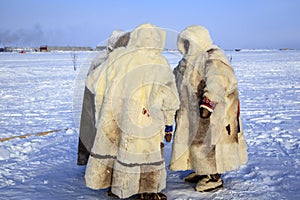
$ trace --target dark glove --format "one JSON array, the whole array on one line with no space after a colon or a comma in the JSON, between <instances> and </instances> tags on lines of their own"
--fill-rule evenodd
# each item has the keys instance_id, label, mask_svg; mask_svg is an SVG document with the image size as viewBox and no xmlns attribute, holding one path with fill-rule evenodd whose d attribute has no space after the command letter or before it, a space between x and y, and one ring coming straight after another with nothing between
<instances>
[{"instance_id":1,"label":"dark glove","mask_svg":"<svg viewBox=\"0 0 300 200\"><path fill-rule=\"evenodd\" d=\"M172 138L173 126L170 126L166 125L165 128L165 140L168 142L170 142Z\"/></svg>"},{"instance_id":2,"label":"dark glove","mask_svg":"<svg viewBox=\"0 0 300 200\"><path fill-rule=\"evenodd\" d=\"M226 127L226 129L228 133L229 136L231 134L231 130L230 125L229 123Z\"/></svg>"},{"instance_id":3,"label":"dark glove","mask_svg":"<svg viewBox=\"0 0 300 200\"><path fill-rule=\"evenodd\" d=\"M201 107L200 108L200 117L203 118L209 118L211 116L211 112L205 108Z\"/></svg>"}]
</instances>

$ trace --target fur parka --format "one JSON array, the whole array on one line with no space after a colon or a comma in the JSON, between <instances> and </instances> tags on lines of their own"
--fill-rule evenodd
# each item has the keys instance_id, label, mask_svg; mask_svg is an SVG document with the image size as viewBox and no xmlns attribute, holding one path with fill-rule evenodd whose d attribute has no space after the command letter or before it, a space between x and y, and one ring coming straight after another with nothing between
<instances>
[{"instance_id":1,"label":"fur parka","mask_svg":"<svg viewBox=\"0 0 300 200\"><path fill-rule=\"evenodd\" d=\"M121 198L126 198L139 193L156 193L162 191L166 186L166 175L164 158L162 152L161 146L164 138L164 129L165 125L172 125L174 121L174 116L176 111L179 107L179 99L176 87L175 79L167 61L161 54L164 45L165 37L165 32L158 28L150 24L145 24L138 27L130 33L130 38L127 47L113 51L103 65L106 70L98 81L95 89L96 93L95 101L98 108L96 108L96 123L97 131L95 139L87 166L85 175L86 185L93 189L97 189L111 187L112 192Z\"/></svg>"},{"instance_id":2,"label":"fur parka","mask_svg":"<svg viewBox=\"0 0 300 200\"><path fill-rule=\"evenodd\" d=\"M128 33L118 30L112 32L108 41L107 48L99 52L99 53L92 62L88 72L85 86L83 100L81 116L79 134L77 158L77 165L86 165L90 154L91 149L93 145L96 133L96 128L95 126L96 122L95 118L97 105L95 105L95 85L100 75L104 68L99 66L107 59L109 53L115 49L127 45L129 36L127 36Z\"/></svg>"},{"instance_id":3,"label":"fur parka","mask_svg":"<svg viewBox=\"0 0 300 200\"><path fill-rule=\"evenodd\" d=\"M204 27L198 26L191 26L181 32L178 38L178 47L180 51L184 56L177 67L174 70L178 92L179 92L181 105L176 115L176 129L174 135L173 147L170 166L170 170L193 170L200 175L215 174L237 169L240 165L245 164L247 160L247 150L238 113L239 103L237 81L234 71L222 50L213 45L208 32ZM200 107L204 107L213 113L209 118L200 118Z\"/></svg>"}]
</instances>

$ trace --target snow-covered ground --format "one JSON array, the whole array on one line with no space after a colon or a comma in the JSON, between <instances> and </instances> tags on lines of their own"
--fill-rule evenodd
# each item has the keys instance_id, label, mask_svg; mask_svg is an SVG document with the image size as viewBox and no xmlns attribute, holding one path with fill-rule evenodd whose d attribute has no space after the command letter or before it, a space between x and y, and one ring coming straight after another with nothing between
<instances>
[{"instance_id":1,"label":"snow-covered ground","mask_svg":"<svg viewBox=\"0 0 300 200\"><path fill-rule=\"evenodd\" d=\"M80 80L84 79L83 68L88 67L89 57L95 56L90 52L77 52L78 58L76 62L78 69L74 71L71 52L52 52L50 53L0 53L0 139L21 135L32 134L48 131L55 131L43 136L33 135L23 138L16 138L0 142L0 199L106 199L105 190L96 191L86 188L83 181L85 167L76 166L78 134L78 125L82 84ZM300 199L300 55L300 51L254 50L244 50L239 52L230 51L226 52L234 67L239 81L239 85L241 104L241 115L243 122L244 133L248 143L249 162L238 170L226 173L223 177L225 183L224 188L212 193L200 193L193 190L194 185L182 182L182 177L189 172L168 172L166 195L171 199ZM176 66L180 56L174 53L165 53L172 67ZM172 144L167 144L165 156L168 164Z\"/></svg>"}]
</instances>

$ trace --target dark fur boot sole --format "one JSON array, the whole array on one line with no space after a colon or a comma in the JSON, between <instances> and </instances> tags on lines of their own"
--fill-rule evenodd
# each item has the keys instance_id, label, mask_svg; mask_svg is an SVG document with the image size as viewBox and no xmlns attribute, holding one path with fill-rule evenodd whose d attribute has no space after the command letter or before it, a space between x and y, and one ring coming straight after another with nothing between
<instances>
[{"instance_id":1,"label":"dark fur boot sole","mask_svg":"<svg viewBox=\"0 0 300 200\"><path fill-rule=\"evenodd\" d=\"M185 182L192 183L197 183L204 178L208 177L206 176L208 175L198 175L194 172L191 173L183 179Z\"/></svg>"},{"instance_id":2,"label":"dark fur boot sole","mask_svg":"<svg viewBox=\"0 0 300 200\"><path fill-rule=\"evenodd\" d=\"M165 194L161 193L142 193L144 194L139 194L137 198L135 199L138 200L167 200L167 196Z\"/></svg>"},{"instance_id":3,"label":"dark fur boot sole","mask_svg":"<svg viewBox=\"0 0 300 200\"><path fill-rule=\"evenodd\" d=\"M203 192L209 192L214 191L223 187L223 180L220 179L216 180L208 178L203 178L205 179L200 180L197 184L195 188L196 191Z\"/></svg>"}]
</instances>

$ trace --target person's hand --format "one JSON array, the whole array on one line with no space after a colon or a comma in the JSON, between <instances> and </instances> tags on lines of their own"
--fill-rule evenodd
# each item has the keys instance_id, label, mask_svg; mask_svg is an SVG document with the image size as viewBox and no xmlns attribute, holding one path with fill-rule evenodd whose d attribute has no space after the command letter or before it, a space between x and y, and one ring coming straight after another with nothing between
<instances>
[{"instance_id":1,"label":"person's hand","mask_svg":"<svg viewBox=\"0 0 300 200\"><path fill-rule=\"evenodd\" d=\"M166 142L170 142L172 139L173 126L170 126L166 125L165 128L165 138Z\"/></svg>"},{"instance_id":2,"label":"person's hand","mask_svg":"<svg viewBox=\"0 0 300 200\"><path fill-rule=\"evenodd\" d=\"M214 110L218 103L213 101L206 97L204 97L201 103L200 108L200 117L206 119L204 118L209 118Z\"/></svg>"},{"instance_id":3,"label":"person's hand","mask_svg":"<svg viewBox=\"0 0 300 200\"><path fill-rule=\"evenodd\" d=\"M166 142L171 142L172 138L172 132L166 132L165 134L165 138Z\"/></svg>"},{"instance_id":4,"label":"person's hand","mask_svg":"<svg viewBox=\"0 0 300 200\"><path fill-rule=\"evenodd\" d=\"M209 118L211 116L211 112L205 108L201 107L200 108L200 117L203 118Z\"/></svg>"}]
</instances>

